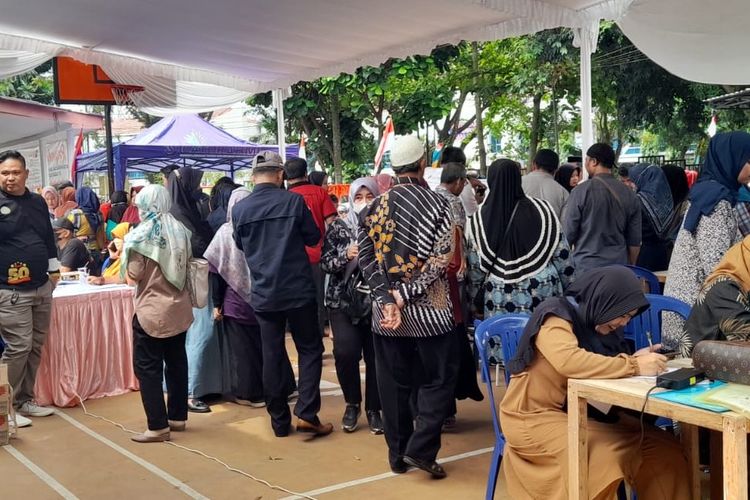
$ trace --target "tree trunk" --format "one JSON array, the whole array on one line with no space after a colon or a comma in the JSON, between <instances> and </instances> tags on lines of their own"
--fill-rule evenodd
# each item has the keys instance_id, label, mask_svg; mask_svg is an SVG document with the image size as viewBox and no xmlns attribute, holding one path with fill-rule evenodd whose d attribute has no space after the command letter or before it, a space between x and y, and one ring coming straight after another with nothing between
<instances>
[{"instance_id":1,"label":"tree trunk","mask_svg":"<svg viewBox=\"0 0 750 500\"><path fill-rule=\"evenodd\" d=\"M482 106L478 78L478 61L479 57L478 42L472 42L472 67L474 75L475 87L475 93L474 98L475 102L476 124L476 133L478 144L478 151L480 167L480 172L483 176L487 174L486 156L486 152L483 127Z\"/></svg>"},{"instance_id":2,"label":"tree trunk","mask_svg":"<svg viewBox=\"0 0 750 500\"><path fill-rule=\"evenodd\" d=\"M552 95L551 109L553 116L553 126L555 142L555 150L558 154L560 153L559 138L558 115L557 104L557 100L554 87L553 86Z\"/></svg>"},{"instance_id":3,"label":"tree trunk","mask_svg":"<svg viewBox=\"0 0 750 500\"><path fill-rule=\"evenodd\" d=\"M342 183L343 178L342 165L342 141L340 127L340 104L338 95L334 93L331 96L331 122L332 132L334 178L336 183Z\"/></svg>"},{"instance_id":4,"label":"tree trunk","mask_svg":"<svg viewBox=\"0 0 750 500\"><path fill-rule=\"evenodd\" d=\"M533 96L533 108L530 135L529 158L529 166L536 154L539 147L540 134L541 130L541 106L542 94L538 93Z\"/></svg>"}]
</instances>

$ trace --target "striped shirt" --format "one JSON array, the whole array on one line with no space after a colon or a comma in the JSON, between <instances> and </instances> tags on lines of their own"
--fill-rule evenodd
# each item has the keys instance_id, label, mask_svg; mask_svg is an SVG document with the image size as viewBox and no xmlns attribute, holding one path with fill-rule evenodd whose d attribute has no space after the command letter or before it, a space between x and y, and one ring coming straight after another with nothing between
<instances>
[{"instance_id":1,"label":"striped shirt","mask_svg":"<svg viewBox=\"0 0 750 500\"><path fill-rule=\"evenodd\" d=\"M389 191L377 198L362 216L359 232L359 258L360 268L372 291L373 303L373 330L376 334L395 337L430 337L449 333L454 327L446 270L452 258L454 221L448 201L440 195L411 182L410 178L400 178L400 182ZM406 304L402 312L402 325L396 330L386 330L381 327L382 305L395 302L391 290L398 290Z\"/></svg>"}]
</instances>

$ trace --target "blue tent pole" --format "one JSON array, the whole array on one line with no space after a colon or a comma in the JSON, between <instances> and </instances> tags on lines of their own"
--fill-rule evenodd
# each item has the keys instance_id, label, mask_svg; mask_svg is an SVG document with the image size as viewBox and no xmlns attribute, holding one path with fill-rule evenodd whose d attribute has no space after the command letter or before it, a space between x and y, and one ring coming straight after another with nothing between
<instances>
[{"instance_id":1,"label":"blue tent pole","mask_svg":"<svg viewBox=\"0 0 750 500\"><path fill-rule=\"evenodd\" d=\"M234 180L235 171L234 164L234 160L230 161L230 175L232 180Z\"/></svg>"},{"instance_id":2,"label":"blue tent pole","mask_svg":"<svg viewBox=\"0 0 750 500\"><path fill-rule=\"evenodd\" d=\"M109 195L111 196L115 189L114 166L113 150L112 131L111 105L107 104L104 108L105 116L105 125L107 164L108 183Z\"/></svg>"}]
</instances>

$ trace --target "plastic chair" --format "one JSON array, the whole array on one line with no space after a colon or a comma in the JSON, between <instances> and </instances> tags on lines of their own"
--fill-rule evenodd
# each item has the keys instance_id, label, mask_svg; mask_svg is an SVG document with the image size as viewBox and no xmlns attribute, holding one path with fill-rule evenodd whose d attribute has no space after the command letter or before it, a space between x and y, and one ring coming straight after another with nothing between
<instances>
[{"instance_id":1,"label":"plastic chair","mask_svg":"<svg viewBox=\"0 0 750 500\"><path fill-rule=\"evenodd\" d=\"M662 337L662 313L667 312L672 312L677 314L687 320L691 310L691 306L677 299L663 295L649 294L645 295L650 304L650 308L645 312L631 321L628 326L632 334L632 338L634 345L636 351L642 348L649 346L649 335L653 344L661 343ZM627 333L626 329L626 338L628 338Z\"/></svg>"},{"instance_id":2,"label":"plastic chair","mask_svg":"<svg viewBox=\"0 0 750 500\"><path fill-rule=\"evenodd\" d=\"M649 293L654 294L661 294L661 286L656 275L654 273L647 269L631 265L625 266L633 271L637 278L645 281L648 285L649 289Z\"/></svg>"},{"instance_id":3,"label":"plastic chair","mask_svg":"<svg viewBox=\"0 0 750 500\"><path fill-rule=\"evenodd\" d=\"M501 315L490 318L482 322L476 327L475 336L475 345L479 354L482 375L486 384L488 397L492 415L494 431L496 439L490 469L486 492L486 500L493 500L495 488L505 443L501 430L490 376L489 357L489 341L492 336L501 336L503 356L505 360L511 359L515 353L521 335L529 317L525 315L515 315ZM506 386L509 381L509 373L506 369Z\"/></svg>"}]
</instances>

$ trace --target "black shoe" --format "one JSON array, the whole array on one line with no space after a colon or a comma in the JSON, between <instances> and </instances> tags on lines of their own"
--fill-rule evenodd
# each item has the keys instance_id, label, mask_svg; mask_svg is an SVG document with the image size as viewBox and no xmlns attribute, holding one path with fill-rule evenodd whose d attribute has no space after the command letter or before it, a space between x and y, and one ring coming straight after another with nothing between
<instances>
[{"instance_id":1,"label":"black shoe","mask_svg":"<svg viewBox=\"0 0 750 500\"><path fill-rule=\"evenodd\" d=\"M346 407L345 412L342 419L342 429L346 432L350 433L355 431L358 425L358 419L361 413L359 405L353 404L348 404Z\"/></svg>"},{"instance_id":2,"label":"black shoe","mask_svg":"<svg viewBox=\"0 0 750 500\"><path fill-rule=\"evenodd\" d=\"M405 474L408 470L408 466L402 458L398 458L395 463L390 464L391 471L395 474Z\"/></svg>"},{"instance_id":3,"label":"black shoe","mask_svg":"<svg viewBox=\"0 0 750 500\"><path fill-rule=\"evenodd\" d=\"M209 405L199 399L195 398L188 399L188 411L196 413L207 413L211 412Z\"/></svg>"},{"instance_id":4,"label":"black shoe","mask_svg":"<svg viewBox=\"0 0 750 500\"><path fill-rule=\"evenodd\" d=\"M383 424L380 411L367 411L367 418L371 434L380 435L384 432Z\"/></svg>"},{"instance_id":5,"label":"black shoe","mask_svg":"<svg viewBox=\"0 0 750 500\"><path fill-rule=\"evenodd\" d=\"M445 471L437 462L433 461L426 461L413 458L408 456L404 456L403 459L406 464L411 465L420 469L432 475L433 478L437 479L441 479L446 477L447 475Z\"/></svg>"}]
</instances>

